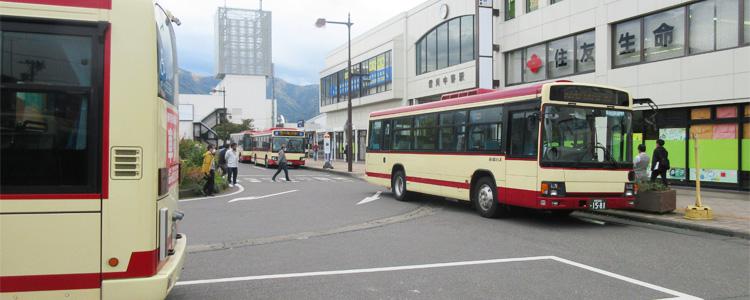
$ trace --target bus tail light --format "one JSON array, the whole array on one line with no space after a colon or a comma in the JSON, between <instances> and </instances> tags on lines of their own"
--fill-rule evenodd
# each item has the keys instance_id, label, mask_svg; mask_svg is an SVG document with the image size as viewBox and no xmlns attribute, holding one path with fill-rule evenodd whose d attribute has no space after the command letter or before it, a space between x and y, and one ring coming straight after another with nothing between
<instances>
[{"instance_id":1,"label":"bus tail light","mask_svg":"<svg viewBox=\"0 0 750 300\"><path fill-rule=\"evenodd\" d=\"M542 182L540 189L542 195L545 196L561 197L565 196L565 184L562 182Z\"/></svg>"}]
</instances>

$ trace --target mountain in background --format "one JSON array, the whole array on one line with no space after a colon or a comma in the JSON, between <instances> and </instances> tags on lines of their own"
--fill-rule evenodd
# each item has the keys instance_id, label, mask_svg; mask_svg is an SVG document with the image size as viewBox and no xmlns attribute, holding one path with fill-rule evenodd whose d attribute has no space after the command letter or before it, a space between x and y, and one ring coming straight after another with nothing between
<instances>
[{"instance_id":1,"label":"mountain in background","mask_svg":"<svg viewBox=\"0 0 750 300\"><path fill-rule=\"evenodd\" d=\"M318 102L319 104L318 88L318 84L300 86L287 82L280 78L276 78L275 83L276 88L275 90L278 108L278 113L284 116L287 122L293 123L299 120L307 120L315 116L319 113ZM179 91L183 94L210 94L210 92L220 81L213 76L204 76L187 71L189 70L180 69L179 78ZM270 90L268 94L270 97Z\"/></svg>"}]
</instances>

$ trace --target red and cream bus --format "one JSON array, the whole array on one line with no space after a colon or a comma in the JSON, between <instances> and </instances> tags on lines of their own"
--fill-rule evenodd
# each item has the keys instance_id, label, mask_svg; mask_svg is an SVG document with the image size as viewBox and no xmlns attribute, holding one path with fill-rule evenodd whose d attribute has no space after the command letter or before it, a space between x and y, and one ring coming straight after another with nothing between
<instances>
[{"instance_id":1,"label":"red and cream bus","mask_svg":"<svg viewBox=\"0 0 750 300\"><path fill-rule=\"evenodd\" d=\"M186 237L177 233L177 221L183 217L178 210L179 152L177 63L172 23L179 22L161 7L148 0L0 0L1 75L0 88L0 299L164 299L179 278L185 257Z\"/></svg>"},{"instance_id":2,"label":"red and cream bus","mask_svg":"<svg viewBox=\"0 0 750 300\"><path fill-rule=\"evenodd\" d=\"M552 211L562 215L577 210L632 207L637 188L632 171L632 100L628 92L608 87L568 82L555 82L499 91L478 90L467 96L447 95L440 101L371 113L369 142L366 162L366 176L369 182L391 188L396 199L405 201L414 192L447 197L472 202L480 215L487 217L504 216L513 206Z\"/></svg>"},{"instance_id":3,"label":"red and cream bus","mask_svg":"<svg viewBox=\"0 0 750 300\"><path fill-rule=\"evenodd\" d=\"M252 130L242 131L243 132L235 133L230 135L230 140L237 144L238 150L240 152L240 156L239 161L243 163L251 161L252 153L251 138Z\"/></svg>"},{"instance_id":4,"label":"red and cream bus","mask_svg":"<svg viewBox=\"0 0 750 300\"><path fill-rule=\"evenodd\" d=\"M287 165L295 167L303 166L305 163L305 135L304 131L294 128L273 128L261 131L255 131L250 133L251 156L251 162L257 165L263 165L267 167L278 165L278 153L282 145L286 145L286 151Z\"/></svg>"}]
</instances>

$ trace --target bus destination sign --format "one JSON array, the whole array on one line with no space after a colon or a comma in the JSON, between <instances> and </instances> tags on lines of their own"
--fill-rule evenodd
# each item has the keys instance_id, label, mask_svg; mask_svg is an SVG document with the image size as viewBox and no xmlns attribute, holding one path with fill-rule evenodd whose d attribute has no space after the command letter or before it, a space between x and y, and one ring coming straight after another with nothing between
<instances>
[{"instance_id":1,"label":"bus destination sign","mask_svg":"<svg viewBox=\"0 0 750 300\"><path fill-rule=\"evenodd\" d=\"M587 86L578 86L559 85L550 87L550 100L568 102L576 102L618 106L629 106L629 101L628 94L624 92L616 90L604 88Z\"/></svg>"},{"instance_id":2,"label":"bus destination sign","mask_svg":"<svg viewBox=\"0 0 750 300\"><path fill-rule=\"evenodd\" d=\"M288 136L286 137L293 136L304 136L304 132L298 131L275 131L274 134L276 136Z\"/></svg>"}]
</instances>

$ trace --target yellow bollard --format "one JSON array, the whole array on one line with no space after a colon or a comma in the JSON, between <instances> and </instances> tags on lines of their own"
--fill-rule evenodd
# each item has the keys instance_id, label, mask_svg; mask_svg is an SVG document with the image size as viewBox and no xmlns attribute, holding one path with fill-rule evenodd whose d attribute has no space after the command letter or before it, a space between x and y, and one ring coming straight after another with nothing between
<instances>
[{"instance_id":1,"label":"yellow bollard","mask_svg":"<svg viewBox=\"0 0 750 300\"><path fill-rule=\"evenodd\" d=\"M694 151L696 174L696 201L695 205L690 205L686 207L684 218L692 220L709 220L713 219L713 214L711 208L707 206L702 205L700 190L700 172L701 172L699 159L698 152L698 140L695 134L692 134L694 145Z\"/></svg>"}]
</instances>

